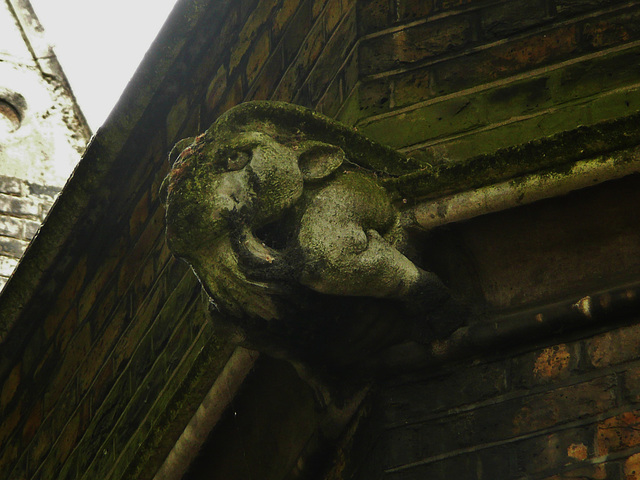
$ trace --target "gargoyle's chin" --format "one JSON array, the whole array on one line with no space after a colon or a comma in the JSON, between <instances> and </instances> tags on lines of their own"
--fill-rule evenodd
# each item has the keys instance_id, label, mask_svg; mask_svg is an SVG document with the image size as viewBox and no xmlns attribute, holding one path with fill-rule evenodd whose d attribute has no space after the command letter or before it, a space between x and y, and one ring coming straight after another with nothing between
<instances>
[{"instance_id":1,"label":"gargoyle's chin","mask_svg":"<svg viewBox=\"0 0 640 480\"><path fill-rule=\"evenodd\" d=\"M221 311L237 317L241 317L247 314L251 317L257 317L268 320L279 317L271 296L278 293L278 289L268 282L258 281L248 278L238 262L238 257L227 236L212 246L208 255L197 255L191 264L206 292Z\"/></svg>"}]
</instances>

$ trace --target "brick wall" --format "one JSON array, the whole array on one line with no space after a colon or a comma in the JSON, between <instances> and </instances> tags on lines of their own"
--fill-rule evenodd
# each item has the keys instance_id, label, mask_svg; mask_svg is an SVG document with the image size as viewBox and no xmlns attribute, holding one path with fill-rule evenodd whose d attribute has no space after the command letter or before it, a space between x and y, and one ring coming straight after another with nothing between
<instances>
[{"instance_id":1,"label":"brick wall","mask_svg":"<svg viewBox=\"0 0 640 480\"><path fill-rule=\"evenodd\" d=\"M472 147L491 150L535 132L542 134L621 113L635 105L635 4L615 2L403 2L339 0L183 1L161 42L150 52L156 63L147 63L138 73L113 117L93 142L24 261L6 288L4 298L20 298L19 283L38 273L37 252L56 247L56 258L43 274L32 301L25 301L9 332L0 329L4 343L0 367L0 479L23 478L152 478L233 350L207 323L206 302L192 273L166 249L163 232L164 212L156 193L168 168L165 154L177 140L203 130L221 113L244 100L267 98L298 102L355 124L367 134L425 157L462 158ZM620 364L593 364L586 341L558 347L558 356L570 362L554 377L527 380L539 358L556 358L545 351L464 367L439 379L389 385L389 394L375 397L392 418L371 436L375 443L352 459L383 462L384 469L426 477L425 469L454 464L452 468L482 465L489 479L492 460L478 460L480 453L514 460L555 445L562 454L596 459L586 468L621 468L634 451L621 446L621 457L608 457L612 466L604 466L601 447L588 438L596 423L633 411L633 398L619 387L632 381ZM453 398L450 403L424 403L412 418L384 403L392 394L401 400L412 396L416 391L420 398ZM467 394L446 384L474 384L480 374L482 387ZM380 453L383 445L395 445L397 433L397 456ZM544 410L550 397L558 399L559 412ZM61 228L68 232L60 245L51 240ZM502 427L491 423L499 413L509 420ZM514 374L518 357L528 374ZM441 431L458 433L434 442ZM558 426L534 423L557 419ZM300 439L293 447L302 451L306 443ZM495 415L473 415L482 409ZM534 446L541 437L552 441Z\"/></svg>"},{"instance_id":2,"label":"brick wall","mask_svg":"<svg viewBox=\"0 0 640 480\"><path fill-rule=\"evenodd\" d=\"M341 466L339 475L327 478L354 479L429 479L452 478L464 480L499 479L503 480L523 478L552 480L569 479L637 479L640 472L640 389L640 326L630 325L583 339L532 348L528 351L451 367L428 378L408 379L381 386L372 396L367 407L368 418L363 418L349 451L351 464Z\"/></svg>"},{"instance_id":3,"label":"brick wall","mask_svg":"<svg viewBox=\"0 0 640 480\"><path fill-rule=\"evenodd\" d=\"M233 346L217 335L208 321L207 303L193 274L184 263L172 257L164 241L164 210L157 197L160 184L168 170L166 154L177 140L201 131L222 112L246 98L275 98L309 104L319 99L327 79L335 79L356 39L354 1L338 0L248 0L208 3L190 17L175 17L176 29L194 17L199 21L180 41L180 52L159 82L155 65L138 73L129 96L145 99L135 91L155 81L159 84L141 119L131 126L129 114L112 118L96 137L42 230L31 256L45 248L59 248L56 260L44 275L34 300L24 306L10 330L3 333L3 355L0 362L0 479L29 478L152 478L232 352ZM27 256L20 271L7 285L7 298L20 297L19 283L29 281L28 268L40 268ZM69 233L60 247L53 241L56 231L70 224ZM126 138L112 133L113 125L129 125ZM14 202L22 201L16 191L5 197ZM304 449L304 442L296 442L295 448ZM125 96L123 104L136 103Z\"/></svg>"},{"instance_id":4,"label":"brick wall","mask_svg":"<svg viewBox=\"0 0 640 480\"><path fill-rule=\"evenodd\" d=\"M358 46L359 80L339 114L343 120L357 125L365 134L429 161L462 159L565 130L632 113L640 108L638 93L638 18L640 10L636 2L610 1L571 2L562 0L510 1L406 1L368 0L359 2L359 22L361 35Z\"/></svg>"},{"instance_id":5,"label":"brick wall","mask_svg":"<svg viewBox=\"0 0 640 480\"><path fill-rule=\"evenodd\" d=\"M60 189L56 187L49 187L32 184L20 179L0 175L0 292L8 280L29 243L39 228Z\"/></svg>"}]
</instances>

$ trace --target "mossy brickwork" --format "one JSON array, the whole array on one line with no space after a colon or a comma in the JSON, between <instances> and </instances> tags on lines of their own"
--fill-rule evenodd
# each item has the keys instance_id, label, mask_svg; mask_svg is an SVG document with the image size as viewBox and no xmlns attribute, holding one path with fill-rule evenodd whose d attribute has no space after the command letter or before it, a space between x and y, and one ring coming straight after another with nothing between
<instances>
[{"instance_id":1,"label":"mossy brickwork","mask_svg":"<svg viewBox=\"0 0 640 480\"><path fill-rule=\"evenodd\" d=\"M638 21L640 9L634 2L611 1L569 2L551 0L531 1L437 1L415 2L371 0L359 3L360 34L358 48L359 80L339 113L340 117L374 138L430 162L463 159L584 125L588 125L636 112L640 107L638 92Z\"/></svg>"},{"instance_id":2,"label":"mossy brickwork","mask_svg":"<svg viewBox=\"0 0 640 480\"><path fill-rule=\"evenodd\" d=\"M159 187L168 170L167 153L177 140L200 132L223 111L246 99L275 98L307 104L318 99L328 80L337 76L345 54L355 43L355 2L346 0L247 0L224 2L183 2L195 5L174 15L175 28L190 22L194 29L173 37L168 49L180 49L168 67L164 56L154 68L165 73L159 79L149 70L140 72L131 89L145 90L149 83L158 84L151 98L136 94L149 105L145 112L114 113L93 143L38 240L60 250L50 269L40 275L39 299L25 303L17 283L29 281L28 268L37 266L28 257L8 293L9 300L23 302L22 311L11 310L2 321L3 354L0 364L0 478L78 479L83 478L152 478L232 352L233 346L217 335L207 320L207 302L194 275L183 262L172 257L164 241L164 210L158 198ZM60 244L54 243L59 229L72 231ZM114 126L126 132L125 136L113 134ZM45 248L36 246L32 257ZM70 225L69 212L77 216Z\"/></svg>"}]
</instances>

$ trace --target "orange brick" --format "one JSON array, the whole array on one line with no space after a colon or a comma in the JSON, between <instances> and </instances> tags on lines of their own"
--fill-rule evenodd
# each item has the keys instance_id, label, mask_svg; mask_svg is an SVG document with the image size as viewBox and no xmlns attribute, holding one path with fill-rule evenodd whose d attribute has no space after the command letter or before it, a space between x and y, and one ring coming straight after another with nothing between
<instances>
[{"instance_id":1,"label":"orange brick","mask_svg":"<svg viewBox=\"0 0 640 480\"><path fill-rule=\"evenodd\" d=\"M238 41L234 44L229 61L229 71L233 72L240 63L249 49L260 27L266 23L271 13L276 6L278 2L266 1L261 1L252 12L249 18L243 27L239 34Z\"/></svg>"},{"instance_id":2,"label":"orange brick","mask_svg":"<svg viewBox=\"0 0 640 480\"><path fill-rule=\"evenodd\" d=\"M635 454L630 457L625 461L624 466L624 470L625 480L640 480L640 454Z\"/></svg>"},{"instance_id":3,"label":"orange brick","mask_svg":"<svg viewBox=\"0 0 640 480\"><path fill-rule=\"evenodd\" d=\"M599 455L604 455L640 445L640 411L634 411L625 413L606 419L598 424L596 438L596 447Z\"/></svg>"},{"instance_id":4,"label":"orange brick","mask_svg":"<svg viewBox=\"0 0 640 480\"><path fill-rule=\"evenodd\" d=\"M588 447L581 443L579 444L572 444L568 447L567 452L567 456L570 458L581 461L587 459L588 455Z\"/></svg>"},{"instance_id":5,"label":"orange brick","mask_svg":"<svg viewBox=\"0 0 640 480\"><path fill-rule=\"evenodd\" d=\"M291 18L297 9L300 3L300 0L284 0L282 6L279 8L273 21L272 31L274 38L278 38L283 30L285 26Z\"/></svg>"},{"instance_id":6,"label":"orange brick","mask_svg":"<svg viewBox=\"0 0 640 480\"><path fill-rule=\"evenodd\" d=\"M343 15L343 6L341 0L329 0L324 14L325 20L325 31L327 35L331 34L341 19Z\"/></svg>"},{"instance_id":7,"label":"orange brick","mask_svg":"<svg viewBox=\"0 0 640 480\"><path fill-rule=\"evenodd\" d=\"M230 84L226 91L224 92L223 97L224 101L219 105L215 111L215 115L220 115L234 106L242 102L243 98L243 79L241 75L237 75L230 83Z\"/></svg>"},{"instance_id":8,"label":"orange brick","mask_svg":"<svg viewBox=\"0 0 640 480\"><path fill-rule=\"evenodd\" d=\"M246 72L246 76L248 85L251 85L266 62L269 56L270 50L270 42L269 31L265 30L255 43L247 61Z\"/></svg>"},{"instance_id":9,"label":"orange brick","mask_svg":"<svg viewBox=\"0 0 640 480\"><path fill-rule=\"evenodd\" d=\"M567 374L569 368L571 356L565 344L550 347L543 350L537 358L535 363L533 372L535 377L538 379L551 380Z\"/></svg>"},{"instance_id":10,"label":"orange brick","mask_svg":"<svg viewBox=\"0 0 640 480\"><path fill-rule=\"evenodd\" d=\"M221 65L209 84L206 95L205 106L209 111L213 111L223 97L223 95L227 87L227 71L224 65Z\"/></svg>"},{"instance_id":11,"label":"orange brick","mask_svg":"<svg viewBox=\"0 0 640 480\"><path fill-rule=\"evenodd\" d=\"M640 357L640 324L633 325L599 335L587 341L587 352L590 360L593 366L600 368L626 362Z\"/></svg>"}]
</instances>

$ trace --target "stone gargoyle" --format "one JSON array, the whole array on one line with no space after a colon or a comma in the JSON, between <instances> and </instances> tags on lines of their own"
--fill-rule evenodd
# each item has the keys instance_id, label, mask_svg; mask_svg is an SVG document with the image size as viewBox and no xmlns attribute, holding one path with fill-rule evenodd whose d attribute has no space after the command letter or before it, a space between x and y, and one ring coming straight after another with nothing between
<instances>
[{"instance_id":1,"label":"stone gargoyle","mask_svg":"<svg viewBox=\"0 0 640 480\"><path fill-rule=\"evenodd\" d=\"M465 313L439 278L410 259L411 245L399 221L398 209L379 179L409 172L416 167L405 157L320 114L298 106L275 102L250 102L235 107L219 118L204 134L178 142L169 156L173 166L162 187L166 212L166 237L171 250L190 264L216 308L226 315L244 345L332 370L361 365L386 348L408 341L426 342L446 336L464 321Z\"/></svg>"}]
</instances>

